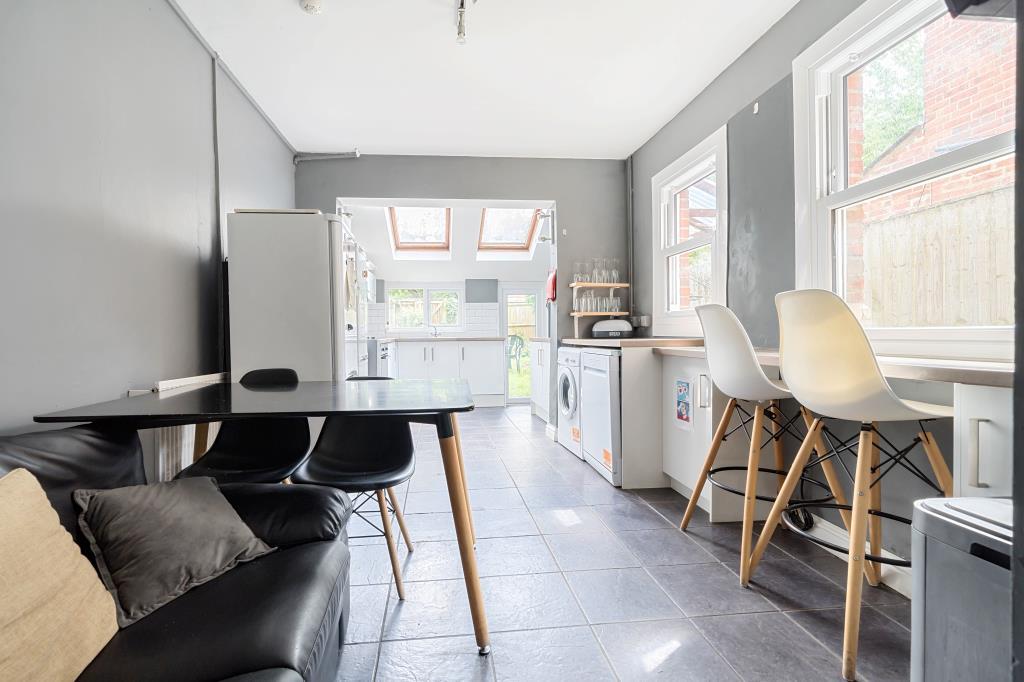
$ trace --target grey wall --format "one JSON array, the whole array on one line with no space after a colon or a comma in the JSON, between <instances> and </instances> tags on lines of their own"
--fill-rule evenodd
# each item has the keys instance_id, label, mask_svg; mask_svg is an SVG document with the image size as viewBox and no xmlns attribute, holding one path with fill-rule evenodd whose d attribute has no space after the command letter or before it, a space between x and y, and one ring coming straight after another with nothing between
<instances>
[{"instance_id":1,"label":"grey wall","mask_svg":"<svg viewBox=\"0 0 1024 682\"><path fill-rule=\"evenodd\" d=\"M634 279L633 284L634 304L638 314L650 314L653 303L651 263L652 233L651 178L727 122L756 98L791 73L793 59L864 1L862 0L802 0L719 76L685 108L633 154ZM732 159L740 163L750 149L730 150L730 174L737 172ZM767 259L750 264L757 270L756 277L773 265ZM792 176L792 153L790 149L790 167L779 166L774 173ZM759 329L768 329L768 324L758 324ZM730 238L733 232L730 218ZM770 275L767 281L776 281ZM734 186L730 181L730 193Z\"/></svg>"},{"instance_id":2,"label":"grey wall","mask_svg":"<svg viewBox=\"0 0 1024 682\"><path fill-rule=\"evenodd\" d=\"M219 370L217 330L218 236L216 214L213 60L164 0L109 0L87 3L65 0L43 3L5 3L0 11L0 298L0 377L0 433L31 429L33 414L121 396L128 387L150 387L155 380ZM245 108L227 104L227 112ZM230 117L221 128L234 127Z\"/></svg>"},{"instance_id":3,"label":"grey wall","mask_svg":"<svg viewBox=\"0 0 1024 682\"><path fill-rule=\"evenodd\" d=\"M254 108L245 95L222 69L217 68L217 119L221 217L237 208L293 208L295 196L293 152L267 123L261 113Z\"/></svg>"},{"instance_id":4,"label":"grey wall","mask_svg":"<svg viewBox=\"0 0 1024 682\"><path fill-rule=\"evenodd\" d=\"M729 266L727 292L728 305L743 323L754 345L774 347L778 345L778 326L773 294L795 288L795 217L792 79L787 77L758 98L758 114L750 104L729 120L727 129L729 165L728 181L729 187Z\"/></svg>"},{"instance_id":5,"label":"grey wall","mask_svg":"<svg viewBox=\"0 0 1024 682\"><path fill-rule=\"evenodd\" d=\"M505 158L404 156L364 156L356 160L316 160L299 162L296 172L296 207L334 211L336 197L468 199L519 199L552 200L557 201L557 259L560 272L570 273L574 262L594 257L626 257L625 209L625 161ZM558 292L558 336L571 336L571 299L567 278L562 276Z\"/></svg>"}]
</instances>

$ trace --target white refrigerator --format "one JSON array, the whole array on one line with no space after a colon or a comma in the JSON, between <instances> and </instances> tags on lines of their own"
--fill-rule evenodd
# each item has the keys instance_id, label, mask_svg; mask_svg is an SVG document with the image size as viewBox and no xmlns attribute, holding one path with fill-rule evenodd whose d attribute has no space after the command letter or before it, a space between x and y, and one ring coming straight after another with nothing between
<instances>
[{"instance_id":1,"label":"white refrigerator","mask_svg":"<svg viewBox=\"0 0 1024 682\"><path fill-rule=\"evenodd\" d=\"M296 370L300 380L341 380L367 371L366 306L367 296L363 276L365 254L352 237L346 217L309 211L237 211L228 215L227 264L230 356L232 380L237 381L247 370L285 366Z\"/></svg>"}]
</instances>

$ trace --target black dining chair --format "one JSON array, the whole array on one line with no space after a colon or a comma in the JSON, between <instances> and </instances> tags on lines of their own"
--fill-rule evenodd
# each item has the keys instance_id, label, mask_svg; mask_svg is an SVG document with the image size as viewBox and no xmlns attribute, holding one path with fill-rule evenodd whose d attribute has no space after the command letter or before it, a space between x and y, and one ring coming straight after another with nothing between
<instances>
[{"instance_id":1,"label":"black dining chair","mask_svg":"<svg viewBox=\"0 0 1024 682\"><path fill-rule=\"evenodd\" d=\"M222 422L214 442L204 456L177 474L176 478L200 477L212 477L219 483L279 483L290 477L309 454L311 440L308 419L299 417L235 419ZM245 388L262 391L282 391L293 390L299 381L295 370L283 368L253 370L244 374L239 383Z\"/></svg>"},{"instance_id":2,"label":"black dining chair","mask_svg":"<svg viewBox=\"0 0 1024 682\"><path fill-rule=\"evenodd\" d=\"M404 590L396 543L392 530L390 514L394 513L409 552L414 549L394 487L410 479L415 469L414 445L408 417L367 416L346 416L328 416L311 455L291 476L293 483L312 484L332 487L357 496L353 501L354 513L386 537L398 596L404 600ZM381 524L380 528L363 513L360 508L374 499L377 503ZM390 380L390 377L351 377L348 381Z\"/></svg>"}]
</instances>

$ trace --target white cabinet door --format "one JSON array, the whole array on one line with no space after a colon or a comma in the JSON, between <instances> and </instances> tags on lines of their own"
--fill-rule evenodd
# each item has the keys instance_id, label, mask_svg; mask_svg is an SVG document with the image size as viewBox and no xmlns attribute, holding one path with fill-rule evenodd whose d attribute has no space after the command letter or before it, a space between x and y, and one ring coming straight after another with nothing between
<instances>
[{"instance_id":1,"label":"white cabinet door","mask_svg":"<svg viewBox=\"0 0 1024 682\"><path fill-rule=\"evenodd\" d=\"M541 387L543 382L541 356L542 344L533 341L530 345L531 375L531 401L540 407L542 390Z\"/></svg>"},{"instance_id":2,"label":"white cabinet door","mask_svg":"<svg viewBox=\"0 0 1024 682\"><path fill-rule=\"evenodd\" d=\"M478 395L495 395L504 394L505 390L504 365L504 341L472 341L459 344L460 348L461 376L468 380L473 394Z\"/></svg>"},{"instance_id":3,"label":"white cabinet door","mask_svg":"<svg viewBox=\"0 0 1024 682\"><path fill-rule=\"evenodd\" d=\"M453 341L433 342L427 344L427 353L430 364L430 379L439 379L456 378L460 377L460 344Z\"/></svg>"},{"instance_id":4,"label":"white cabinet door","mask_svg":"<svg viewBox=\"0 0 1024 682\"><path fill-rule=\"evenodd\" d=\"M432 344L421 342L400 341L394 344L398 361L398 379L415 380L429 379L431 375L430 353L429 348Z\"/></svg>"},{"instance_id":5,"label":"white cabinet door","mask_svg":"<svg viewBox=\"0 0 1024 682\"><path fill-rule=\"evenodd\" d=\"M954 389L954 429L955 435L954 458L954 495L961 496L994 497L1012 495L1012 438L1012 389L955 384Z\"/></svg>"}]
</instances>

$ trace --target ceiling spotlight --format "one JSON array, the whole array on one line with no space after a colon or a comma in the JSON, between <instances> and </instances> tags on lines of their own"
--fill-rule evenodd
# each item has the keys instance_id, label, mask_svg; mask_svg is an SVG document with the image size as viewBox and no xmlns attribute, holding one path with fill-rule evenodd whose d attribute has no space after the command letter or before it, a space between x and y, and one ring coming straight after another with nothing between
<instances>
[{"instance_id":1,"label":"ceiling spotlight","mask_svg":"<svg viewBox=\"0 0 1024 682\"><path fill-rule=\"evenodd\" d=\"M319 15L322 11L322 0L299 0L300 7L307 13L313 15Z\"/></svg>"},{"instance_id":2,"label":"ceiling spotlight","mask_svg":"<svg viewBox=\"0 0 1024 682\"><path fill-rule=\"evenodd\" d=\"M457 10L457 45L466 45L466 20L465 15L466 13L465 0L459 0L459 4Z\"/></svg>"}]
</instances>

